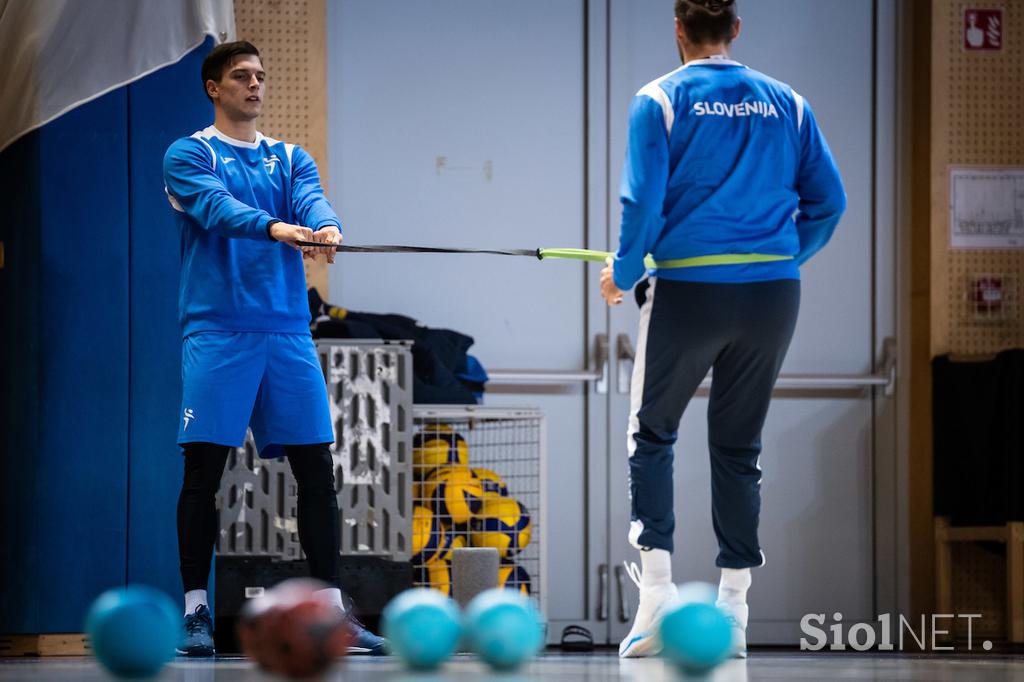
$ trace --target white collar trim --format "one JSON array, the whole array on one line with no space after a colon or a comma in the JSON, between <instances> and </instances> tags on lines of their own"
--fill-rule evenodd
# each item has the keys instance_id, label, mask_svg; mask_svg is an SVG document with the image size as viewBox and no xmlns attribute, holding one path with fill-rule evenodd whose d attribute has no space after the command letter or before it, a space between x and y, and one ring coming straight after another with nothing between
<instances>
[{"instance_id":1,"label":"white collar trim","mask_svg":"<svg viewBox=\"0 0 1024 682\"><path fill-rule=\"evenodd\" d=\"M684 64L682 68L699 65L720 65L737 66L747 68L742 63L729 59L723 55L716 55L707 58L692 60Z\"/></svg>"},{"instance_id":2,"label":"white collar trim","mask_svg":"<svg viewBox=\"0 0 1024 682\"><path fill-rule=\"evenodd\" d=\"M249 142L237 139L229 136L218 129L213 124L204 130L203 134L208 137L215 137L230 145L242 148L251 149L259 148L260 144L264 139L262 133L256 131L256 137L254 142Z\"/></svg>"}]
</instances>

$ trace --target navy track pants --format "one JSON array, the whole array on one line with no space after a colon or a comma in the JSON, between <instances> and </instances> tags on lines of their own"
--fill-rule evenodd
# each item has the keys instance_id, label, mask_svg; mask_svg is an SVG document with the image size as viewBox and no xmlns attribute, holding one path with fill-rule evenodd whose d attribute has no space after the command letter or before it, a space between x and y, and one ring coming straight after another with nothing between
<instances>
[{"instance_id":1,"label":"navy track pants","mask_svg":"<svg viewBox=\"0 0 1024 682\"><path fill-rule=\"evenodd\" d=\"M775 383L794 331L799 308L800 286L798 279L747 283L700 283L651 278L636 289L641 315L631 392L631 407L627 443L629 455L632 521L628 539L635 547L673 550L673 450L683 412L710 368L714 368L707 415L710 452L713 524L720 550L715 564L723 568L746 568L764 564L757 534L761 502L759 456L761 452L761 433Z\"/></svg>"}]
</instances>

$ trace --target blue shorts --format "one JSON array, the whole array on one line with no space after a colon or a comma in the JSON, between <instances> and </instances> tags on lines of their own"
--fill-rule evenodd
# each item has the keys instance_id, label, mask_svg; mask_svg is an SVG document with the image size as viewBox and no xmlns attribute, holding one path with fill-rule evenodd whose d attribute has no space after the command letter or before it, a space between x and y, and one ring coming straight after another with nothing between
<instances>
[{"instance_id":1,"label":"blue shorts","mask_svg":"<svg viewBox=\"0 0 1024 682\"><path fill-rule=\"evenodd\" d=\"M182 354L183 402L177 443L206 442L237 447L243 444L247 428L251 428L261 457L276 457L284 455L280 446L334 442L334 438L324 377L311 336L303 334L252 332L207 332L194 333L184 339Z\"/></svg>"}]
</instances>

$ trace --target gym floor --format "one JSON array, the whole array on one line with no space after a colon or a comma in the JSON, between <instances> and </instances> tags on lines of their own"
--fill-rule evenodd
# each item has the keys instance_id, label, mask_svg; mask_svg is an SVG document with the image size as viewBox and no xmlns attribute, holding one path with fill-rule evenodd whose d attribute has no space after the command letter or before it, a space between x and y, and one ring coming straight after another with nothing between
<instances>
[{"instance_id":1,"label":"gym floor","mask_svg":"<svg viewBox=\"0 0 1024 682\"><path fill-rule=\"evenodd\" d=\"M929 656L775 652L754 652L748 660L730 660L703 679L711 682L752 682L758 680L911 680L924 682L1009 680L1024 682L1024 655ZM391 680L407 682L444 682L448 680L494 680L498 682L605 680L628 680L638 682L656 682L687 679L659 659L620 660L612 649L589 654L549 653L513 674L493 674L474 655L459 655L436 674L417 674L404 671L395 658L351 658L331 670L322 680L344 682ZM21 659L0 659L0 681L27 680L34 682L68 681L85 682L113 679L91 658L25 658ZM162 682L235 682L243 680L282 680L258 671L250 661L239 657L219 657L214 661L191 661L178 659L167 666L158 680Z\"/></svg>"}]
</instances>

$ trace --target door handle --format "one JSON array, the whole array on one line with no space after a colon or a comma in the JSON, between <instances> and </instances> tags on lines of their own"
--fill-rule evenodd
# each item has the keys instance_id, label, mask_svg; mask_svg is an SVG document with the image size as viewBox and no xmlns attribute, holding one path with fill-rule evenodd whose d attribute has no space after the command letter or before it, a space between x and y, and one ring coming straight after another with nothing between
<instances>
[{"instance_id":1,"label":"door handle","mask_svg":"<svg viewBox=\"0 0 1024 682\"><path fill-rule=\"evenodd\" d=\"M599 394L608 394L608 388L610 367L609 352L609 342L607 334L599 334L595 336L594 361L595 368L599 373L599 377L595 384L595 391Z\"/></svg>"},{"instance_id":2,"label":"door handle","mask_svg":"<svg viewBox=\"0 0 1024 682\"><path fill-rule=\"evenodd\" d=\"M607 597L606 599L608 588L608 564L600 564L598 568L598 594L597 617L597 621L608 621Z\"/></svg>"},{"instance_id":3,"label":"door handle","mask_svg":"<svg viewBox=\"0 0 1024 682\"><path fill-rule=\"evenodd\" d=\"M827 391L868 389L881 388L886 396L894 395L897 374L896 362L898 350L894 339L890 337L884 340L880 361L881 367L877 372L870 374L779 374L775 384L775 389L799 390L808 393ZM701 389L711 389L713 371L699 384Z\"/></svg>"},{"instance_id":4,"label":"door handle","mask_svg":"<svg viewBox=\"0 0 1024 682\"><path fill-rule=\"evenodd\" d=\"M615 574L618 591L618 602L619 610L618 617L620 622L625 623L629 622L632 615L632 611L629 602L626 590L625 577L625 570L623 566L617 565L615 569Z\"/></svg>"},{"instance_id":5,"label":"door handle","mask_svg":"<svg viewBox=\"0 0 1024 682\"><path fill-rule=\"evenodd\" d=\"M630 392L632 376L635 358L635 350L628 334L623 333L618 335L616 344L617 372L617 392L624 395Z\"/></svg>"},{"instance_id":6,"label":"door handle","mask_svg":"<svg viewBox=\"0 0 1024 682\"><path fill-rule=\"evenodd\" d=\"M609 368L609 346L607 334L600 334L595 337L593 352L593 362L588 368L578 369L490 369L487 373L489 383L506 385L544 383L565 384L593 381L597 392L605 395L608 390Z\"/></svg>"}]
</instances>

